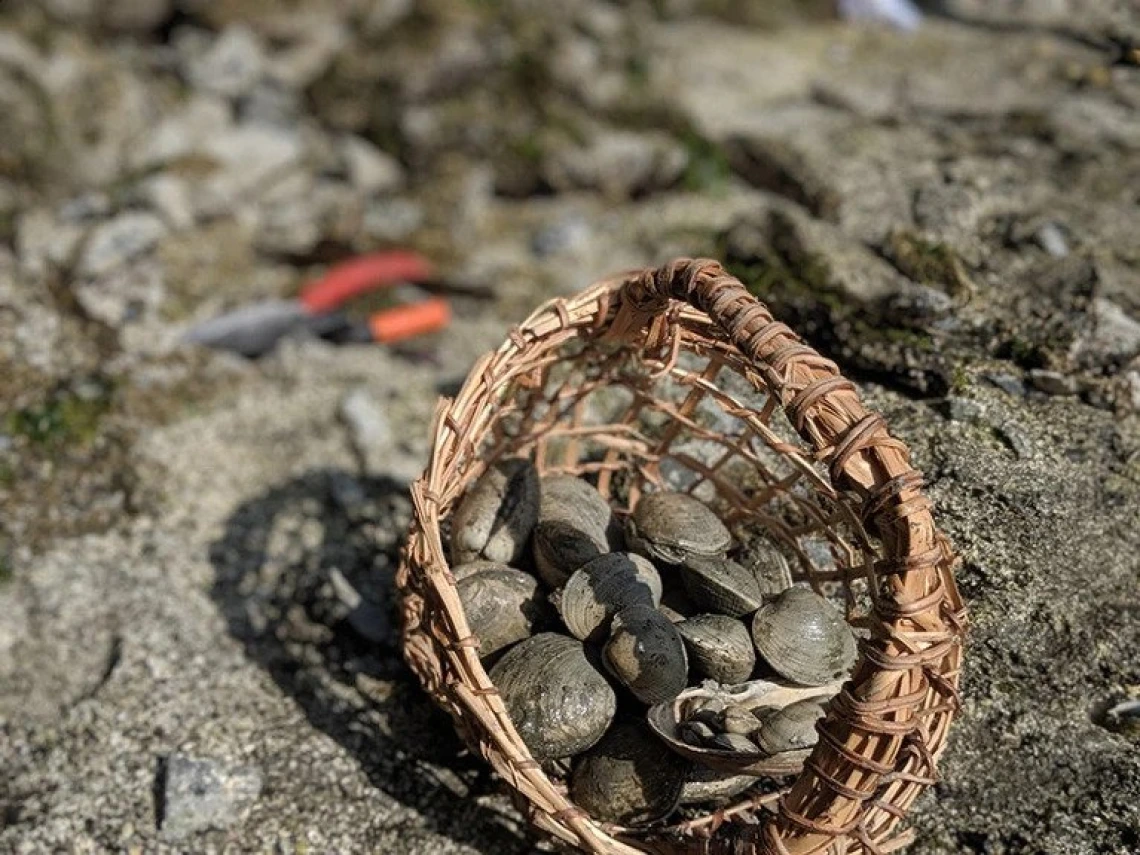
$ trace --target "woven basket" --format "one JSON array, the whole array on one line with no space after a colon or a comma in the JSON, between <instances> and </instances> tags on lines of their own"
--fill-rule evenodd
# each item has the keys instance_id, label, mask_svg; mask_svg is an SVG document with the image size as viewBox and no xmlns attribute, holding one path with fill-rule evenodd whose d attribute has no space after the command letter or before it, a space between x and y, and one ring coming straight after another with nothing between
<instances>
[{"instance_id":1,"label":"woven basket","mask_svg":"<svg viewBox=\"0 0 1140 855\"><path fill-rule=\"evenodd\" d=\"M461 735L503 778L531 823L571 846L593 853L741 853L775 855L822 853L888 853L904 847L913 836L896 828L916 796L937 779L936 764L955 713L965 613L951 574L952 552L933 522L920 474L909 465L906 445L890 435L882 418L864 408L852 384L714 261L681 259L658 269L635 271L594 284L574 297L547 302L475 366L458 397L439 404L429 467L412 489L415 512L397 583L403 594L405 657L431 696L451 714ZM562 783L545 775L520 739L480 660L446 559L449 514L470 484L496 459L530 455L542 473L567 472L590 476L623 516L645 489L683 489L712 504L738 536L761 528L794 559L794 576L842 606L860 638L860 658L850 682L830 703L817 747L796 780L739 804L662 828L628 829L597 822L570 803Z\"/></svg>"}]
</instances>

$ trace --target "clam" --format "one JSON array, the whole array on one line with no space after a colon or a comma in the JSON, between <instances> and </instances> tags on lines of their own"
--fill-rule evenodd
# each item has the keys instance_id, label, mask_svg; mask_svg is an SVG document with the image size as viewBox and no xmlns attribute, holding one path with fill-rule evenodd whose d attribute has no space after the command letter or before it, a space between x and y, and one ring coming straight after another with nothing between
<instances>
[{"instance_id":1,"label":"clam","mask_svg":"<svg viewBox=\"0 0 1140 855\"><path fill-rule=\"evenodd\" d=\"M688 772L688 762L665 749L644 724L630 722L617 724L600 742L577 760L569 784L570 796L576 804L597 819L629 826L646 824L665 817L677 807Z\"/></svg>"},{"instance_id":2,"label":"clam","mask_svg":"<svg viewBox=\"0 0 1140 855\"><path fill-rule=\"evenodd\" d=\"M583 640L599 641L608 633L610 622L614 615L628 606L643 605L655 608L661 603L661 579L652 564L642 556L625 553L610 553L596 558L578 570L570 577L560 595L559 610L567 627L574 636Z\"/></svg>"},{"instance_id":3,"label":"clam","mask_svg":"<svg viewBox=\"0 0 1140 855\"><path fill-rule=\"evenodd\" d=\"M684 563L681 576L689 597L701 608L733 617L740 617L754 612L763 604L764 598L756 578L751 572L735 561L724 557L692 556Z\"/></svg>"},{"instance_id":4,"label":"clam","mask_svg":"<svg viewBox=\"0 0 1140 855\"><path fill-rule=\"evenodd\" d=\"M566 636L547 632L532 636L509 649L488 673L497 688L519 734L536 760L542 761L565 757L585 751L603 736L616 714L617 697L606 679L589 661L582 643Z\"/></svg>"},{"instance_id":5,"label":"clam","mask_svg":"<svg viewBox=\"0 0 1140 855\"><path fill-rule=\"evenodd\" d=\"M508 570L513 569L501 562L478 559L476 560L467 562L451 568L452 575L457 582L469 576L488 570Z\"/></svg>"},{"instance_id":6,"label":"clam","mask_svg":"<svg viewBox=\"0 0 1140 855\"><path fill-rule=\"evenodd\" d=\"M684 805L701 803L702 802L726 800L739 795L756 783L756 777L751 775L739 775L729 774L696 764L692 764L689 774L683 786L680 803Z\"/></svg>"},{"instance_id":7,"label":"clam","mask_svg":"<svg viewBox=\"0 0 1140 855\"><path fill-rule=\"evenodd\" d=\"M756 680L730 687L721 687L711 683L687 689L671 701L653 705L647 713L647 723L663 742L678 754L706 767L730 774L771 775L785 775L798 773L811 749L785 751L770 757L755 744L748 750L735 750L712 747L712 740L706 741L708 732L702 728L695 733L691 718L708 710L714 715L723 716L723 710L735 705L754 711L764 707L783 708L803 700L824 703L840 690L841 681L818 687L793 686L765 680ZM709 728L715 741L720 723L714 717ZM717 702L710 706L704 706L710 701Z\"/></svg>"},{"instance_id":8,"label":"clam","mask_svg":"<svg viewBox=\"0 0 1140 855\"><path fill-rule=\"evenodd\" d=\"M752 672L756 661L755 651L747 628L742 622L734 618L718 614L701 614L678 623L677 628L683 639L693 667L702 674L720 683L738 683L748 679Z\"/></svg>"},{"instance_id":9,"label":"clam","mask_svg":"<svg viewBox=\"0 0 1140 855\"><path fill-rule=\"evenodd\" d=\"M534 533L533 548L536 568L544 580L554 588L565 583L569 575L593 559L611 550L615 523L611 508L605 500L588 482L570 475L552 475L540 480L541 499L538 520Z\"/></svg>"},{"instance_id":10,"label":"clam","mask_svg":"<svg viewBox=\"0 0 1140 855\"><path fill-rule=\"evenodd\" d=\"M604 648L605 663L610 672L643 703L654 704L671 699L686 687L688 667L684 644L675 626L662 614L650 606L634 605L623 610L613 617L610 637Z\"/></svg>"},{"instance_id":11,"label":"clam","mask_svg":"<svg viewBox=\"0 0 1140 855\"><path fill-rule=\"evenodd\" d=\"M723 733L750 735L759 727L760 721L749 708L738 704L732 704L727 706L721 714L720 723L720 728Z\"/></svg>"},{"instance_id":12,"label":"clam","mask_svg":"<svg viewBox=\"0 0 1140 855\"><path fill-rule=\"evenodd\" d=\"M716 735L712 741L711 746L716 749L728 752L745 754L756 753L757 745L745 735L737 733L722 733Z\"/></svg>"},{"instance_id":13,"label":"clam","mask_svg":"<svg viewBox=\"0 0 1140 855\"><path fill-rule=\"evenodd\" d=\"M810 748L819 740L815 723L825 715L824 708L814 700L805 700L790 705L765 716L762 723L753 736L755 742L762 750L771 755Z\"/></svg>"},{"instance_id":14,"label":"clam","mask_svg":"<svg viewBox=\"0 0 1140 855\"><path fill-rule=\"evenodd\" d=\"M758 653L780 675L794 682L805 685L820 685L844 676L856 659L856 648L853 634L841 613L824 598L805 588L792 587L778 595L756 613L752 623L752 637Z\"/></svg>"},{"instance_id":15,"label":"clam","mask_svg":"<svg viewBox=\"0 0 1140 855\"><path fill-rule=\"evenodd\" d=\"M461 564L481 558L510 564L522 554L538 518L539 506L539 479L533 464L526 460L514 458L503 461L490 468L479 478L462 499L453 515L451 541L453 563Z\"/></svg>"},{"instance_id":16,"label":"clam","mask_svg":"<svg viewBox=\"0 0 1140 855\"><path fill-rule=\"evenodd\" d=\"M498 569L485 569L465 576L457 582L457 591L471 630L479 640L479 657L486 657L533 634L535 628L546 621L550 613L549 604L541 594L537 579L526 573L508 568Z\"/></svg>"},{"instance_id":17,"label":"clam","mask_svg":"<svg viewBox=\"0 0 1140 855\"><path fill-rule=\"evenodd\" d=\"M761 594L766 599L770 599L793 585L789 563L782 553L772 543L761 541L752 545L748 551L748 567L755 579Z\"/></svg>"},{"instance_id":18,"label":"clam","mask_svg":"<svg viewBox=\"0 0 1140 855\"><path fill-rule=\"evenodd\" d=\"M691 557L724 555L731 543L731 535L717 516L701 502L683 493L660 492L643 496L627 522L627 543L631 549L670 564L679 564Z\"/></svg>"}]
</instances>

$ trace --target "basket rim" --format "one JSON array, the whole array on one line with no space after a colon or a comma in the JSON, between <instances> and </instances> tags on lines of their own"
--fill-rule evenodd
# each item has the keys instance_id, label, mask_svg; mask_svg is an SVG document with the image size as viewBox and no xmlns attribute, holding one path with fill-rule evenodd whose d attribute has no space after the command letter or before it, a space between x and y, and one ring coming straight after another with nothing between
<instances>
[{"instance_id":1,"label":"basket rim","mask_svg":"<svg viewBox=\"0 0 1140 855\"><path fill-rule=\"evenodd\" d=\"M684 849L597 823L571 804L529 755L477 655L476 644L457 598L440 531L443 508L456 498L454 472L462 455L476 456L470 436L484 431L496 414L487 401L518 378L511 365L520 353L540 343L553 348L585 332L605 340L645 340L647 346L667 345L677 326L669 324L671 311L709 319L756 369L818 461L827 462L832 486L860 496L864 520L880 537L884 555L875 565L874 613L877 623L871 639L860 642L860 660L850 681L834 700L820 740L790 791L778 802L774 820L757 828L740 826L735 850L768 855L810 855L837 846L874 854L894 851L909 842L910 833L892 834L914 798L937 779L937 760L945 747L947 729L956 712L966 613L951 572L956 557L933 519L921 476L910 464L906 444L890 435L884 418L864 407L853 383L782 323L715 260L680 259L660 267L635 270L605 278L572 296L546 301L510 332L500 347L477 360L458 396L437 405L430 462L412 489L414 519L396 582L403 596L404 656L430 694L451 713L459 729L526 802L529 818L536 826L588 851L629 855L646 850L680 852ZM440 602L432 609L425 602L425 594Z\"/></svg>"}]
</instances>

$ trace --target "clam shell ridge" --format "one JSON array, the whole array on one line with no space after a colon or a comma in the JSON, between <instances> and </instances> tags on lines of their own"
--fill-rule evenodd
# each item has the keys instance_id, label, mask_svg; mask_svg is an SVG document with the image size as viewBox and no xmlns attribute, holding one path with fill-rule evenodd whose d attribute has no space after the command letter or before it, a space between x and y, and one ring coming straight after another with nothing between
<instances>
[{"instance_id":1,"label":"clam shell ridge","mask_svg":"<svg viewBox=\"0 0 1140 855\"><path fill-rule=\"evenodd\" d=\"M628 825L641 825L663 818L673 811L679 802L690 766L683 758L667 750L643 723L624 722L617 725L593 748L577 761L570 780L570 795L574 802L596 819Z\"/></svg>"},{"instance_id":2,"label":"clam shell ridge","mask_svg":"<svg viewBox=\"0 0 1140 855\"><path fill-rule=\"evenodd\" d=\"M570 577L561 593L559 609L564 622L571 633L578 639L596 641L602 639L609 630L610 621L619 611L630 606L641 605L656 608L660 603L662 592L661 579L652 564L642 556L625 553L609 553L593 560L578 570Z\"/></svg>"},{"instance_id":3,"label":"clam shell ridge","mask_svg":"<svg viewBox=\"0 0 1140 855\"><path fill-rule=\"evenodd\" d=\"M549 475L540 480L541 501L538 519L534 532L533 548L536 568L543 580L552 587L559 587L565 583L569 575L593 559L610 551L612 546L609 531L613 524L612 509L602 496L587 482L572 475Z\"/></svg>"},{"instance_id":4,"label":"clam shell ridge","mask_svg":"<svg viewBox=\"0 0 1140 855\"><path fill-rule=\"evenodd\" d=\"M701 502L685 494L670 492L661 492L643 495L627 522L627 541L631 549L670 564L681 564L688 556L713 556L723 554L731 544L731 535L719 518Z\"/></svg>"},{"instance_id":5,"label":"clam shell ridge","mask_svg":"<svg viewBox=\"0 0 1140 855\"><path fill-rule=\"evenodd\" d=\"M457 591L464 608L469 627L479 640L478 653L482 658L530 636L538 625L544 621L551 610L539 589L538 580L529 574L517 570L506 569L486 569L467 575L457 582Z\"/></svg>"},{"instance_id":6,"label":"clam shell ridge","mask_svg":"<svg viewBox=\"0 0 1140 855\"><path fill-rule=\"evenodd\" d=\"M535 759L542 761L565 757L583 752L597 742L610 726L616 713L617 699L607 680L588 660L582 642L556 633L539 633L509 649L488 673L497 688L519 734Z\"/></svg>"},{"instance_id":7,"label":"clam shell ridge","mask_svg":"<svg viewBox=\"0 0 1140 855\"><path fill-rule=\"evenodd\" d=\"M487 470L468 491L460 502L452 518L452 559L454 564L463 564L480 558L510 564L522 554L538 518L539 506L539 479L533 464L527 460L513 458L501 462Z\"/></svg>"},{"instance_id":8,"label":"clam shell ridge","mask_svg":"<svg viewBox=\"0 0 1140 855\"><path fill-rule=\"evenodd\" d=\"M738 683L748 679L755 667L756 655L748 629L739 619L719 614L701 614L680 622L676 626L685 643L692 665L698 672L720 683Z\"/></svg>"},{"instance_id":9,"label":"clam shell ridge","mask_svg":"<svg viewBox=\"0 0 1140 855\"><path fill-rule=\"evenodd\" d=\"M735 617L740 617L756 611L763 603L764 599L759 583L752 572L733 560L718 556L691 556L683 565L681 575L684 586L691 599L701 608Z\"/></svg>"},{"instance_id":10,"label":"clam shell ridge","mask_svg":"<svg viewBox=\"0 0 1140 855\"><path fill-rule=\"evenodd\" d=\"M605 664L612 674L642 703L655 704L675 698L686 687L688 664L684 645L676 627L662 614L649 606L637 605L625 609L614 617L610 637L604 648Z\"/></svg>"},{"instance_id":11,"label":"clam shell ridge","mask_svg":"<svg viewBox=\"0 0 1140 855\"><path fill-rule=\"evenodd\" d=\"M762 750L771 755L783 752L802 750L814 746L819 738L815 723L825 715L825 710L820 704L810 700L795 703L766 715L761 725L754 733L754 740Z\"/></svg>"},{"instance_id":12,"label":"clam shell ridge","mask_svg":"<svg viewBox=\"0 0 1140 855\"><path fill-rule=\"evenodd\" d=\"M789 588L757 611L752 624L753 641L760 656L778 673L789 680L804 685L821 685L841 677L850 669L856 658L856 647L852 632L841 613L824 598L805 588Z\"/></svg>"}]
</instances>

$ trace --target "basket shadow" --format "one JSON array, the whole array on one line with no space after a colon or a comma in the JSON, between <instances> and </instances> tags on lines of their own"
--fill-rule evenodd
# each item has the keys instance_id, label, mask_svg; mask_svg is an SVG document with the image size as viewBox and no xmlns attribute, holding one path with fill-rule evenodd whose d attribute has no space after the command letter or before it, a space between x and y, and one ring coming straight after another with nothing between
<instances>
[{"instance_id":1,"label":"basket shadow","mask_svg":"<svg viewBox=\"0 0 1140 855\"><path fill-rule=\"evenodd\" d=\"M323 469L307 472L246 501L229 516L224 532L209 548L216 579L211 594L233 637L303 711L310 723L335 740L359 762L373 786L423 817L426 828L460 844L505 855L534 851L517 814L483 804L475 797L493 792L492 780L483 763L466 756L448 718L424 694L400 655L394 577L411 509L407 486L387 478L362 478L343 470Z\"/></svg>"}]
</instances>

